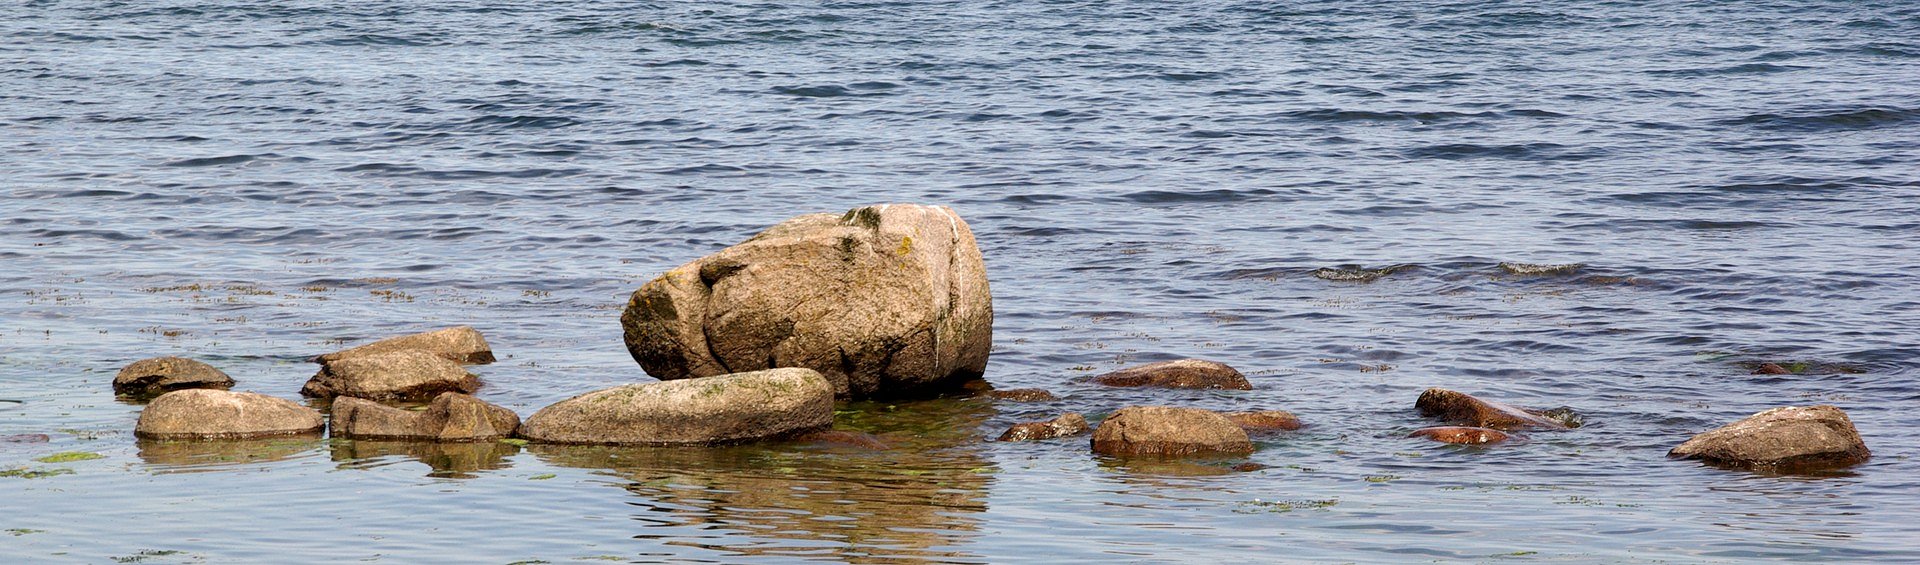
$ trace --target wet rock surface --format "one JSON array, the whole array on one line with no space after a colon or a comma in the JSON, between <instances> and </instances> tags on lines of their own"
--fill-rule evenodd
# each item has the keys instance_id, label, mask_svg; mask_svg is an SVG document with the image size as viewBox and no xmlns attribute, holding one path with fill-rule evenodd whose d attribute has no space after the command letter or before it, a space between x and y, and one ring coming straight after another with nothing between
<instances>
[{"instance_id":1,"label":"wet rock surface","mask_svg":"<svg viewBox=\"0 0 1920 565\"><path fill-rule=\"evenodd\" d=\"M1237 412L1223 414L1228 420L1250 432L1293 431L1305 427L1295 415L1289 412L1277 410Z\"/></svg>"},{"instance_id":2,"label":"wet rock surface","mask_svg":"<svg viewBox=\"0 0 1920 565\"><path fill-rule=\"evenodd\" d=\"M384 339L337 352L318 356L313 360L324 365L343 359L369 356L408 350L424 351L457 363L472 364L489 364L496 360L489 345L478 331L470 326L458 326L450 328Z\"/></svg>"},{"instance_id":3,"label":"wet rock surface","mask_svg":"<svg viewBox=\"0 0 1920 565\"><path fill-rule=\"evenodd\" d=\"M626 345L634 358L652 377L675 380L781 367L804 367L821 373L842 398L930 396L982 375L991 345L992 305L983 260L968 225L947 207L894 204L858 208L843 214L814 214L797 217L765 230L747 241L673 269L634 292L622 316Z\"/></svg>"},{"instance_id":4,"label":"wet rock surface","mask_svg":"<svg viewBox=\"0 0 1920 565\"><path fill-rule=\"evenodd\" d=\"M794 437L792 442L828 447L843 447L877 451L889 449L889 445L878 437L872 434L854 431L834 430L821 431L805 433Z\"/></svg>"},{"instance_id":5,"label":"wet rock surface","mask_svg":"<svg viewBox=\"0 0 1920 565\"><path fill-rule=\"evenodd\" d=\"M1701 460L1730 467L1768 471L1794 472L1847 467L1867 461L1872 455L1849 417L1839 408L1830 405L1772 408L1697 436L1670 450L1669 457Z\"/></svg>"},{"instance_id":6,"label":"wet rock surface","mask_svg":"<svg viewBox=\"0 0 1920 565\"><path fill-rule=\"evenodd\" d=\"M1093 377L1093 381L1101 385L1120 387L1149 387L1166 388L1252 390L1251 384L1240 372L1223 363L1196 359L1183 359L1131 367Z\"/></svg>"},{"instance_id":7,"label":"wet rock surface","mask_svg":"<svg viewBox=\"0 0 1920 565\"><path fill-rule=\"evenodd\" d=\"M333 436L338 437L376 439L452 441L485 441L509 437L517 428L521 419L512 411L480 400L468 395L450 392L439 395L423 411L413 411L387 406L373 401L351 397L339 397L333 401L331 423Z\"/></svg>"},{"instance_id":8,"label":"wet rock surface","mask_svg":"<svg viewBox=\"0 0 1920 565\"><path fill-rule=\"evenodd\" d=\"M998 441L1032 441L1067 437L1086 433L1091 428L1083 416L1077 413L1067 413L1049 421L1021 423L1016 424L999 436Z\"/></svg>"},{"instance_id":9,"label":"wet rock surface","mask_svg":"<svg viewBox=\"0 0 1920 565\"><path fill-rule=\"evenodd\" d=\"M1112 414L1096 428L1092 441L1092 451L1106 455L1172 457L1217 454L1244 454L1253 452L1253 446L1245 431L1221 414L1203 409L1159 406L1126 407Z\"/></svg>"},{"instance_id":10,"label":"wet rock surface","mask_svg":"<svg viewBox=\"0 0 1920 565\"><path fill-rule=\"evenodd\" d=\"M326 398L344 396L376 400L426 401L446 392L469 394L478 390L481 384L477 376L470 374L457 362L426 351L408 349L375 354L350 356L323 363L321 370L304 385L300 393L308 397Z\"/></svg>"},{"instance_id":11,"label":"wet rock surface","mask_svg":"<svg viewBox=\"0 0 1920 565\"><path fill-rule=\"evenodd\" d=\"M1423 438L1442 443L1473 445L1491 444L1507 441L1513 437L1506 433L1495 429L1477 427L1457 426L1443 426L1418 429L1406 436L1412 438Z\"/></svg>"},{"instance_id":12,"label":"wet rock surface","mask_svg":"<svg viewBox=\"0 0 1920 565\"><path fill-rule=\"evenodd\" d=\"M1567 429L1569 425L1546 416L1544 412L1528 410L1497 402L1481 399L1465 393L1439 388L1431 388L1422 393L1415 403L1422 415L1461 425L1508 431L1522 429Z\"/></svg>"},{"instance_id":13,"label":"wet rock surface","mask_svg":"<svg viewBox=\"0 0 1920 565\"><path fill-rule=\"evenodd\" d=\"M319 412L291 401L259 394L207 389L190 389L166 393L156 398L143 409L136 424L135 436L146 439L244 439L277 436L318 434L326 423Z\"/></svg>"},{"instance_id":14,"label":"wet rock surface","mask_svg":"<svg viewBox=\"0 0 1920 565\"><path fill-rule=\"evenodd\" d=\"M518 434L532 441L567 444L653 445L721 445L785 437L826 429L832 424L834 388L822 375L809 369L787 368L719 376L628 385L583 394L547 407L527 418Z\"/></svg>"},{"instance_id":15,"label":"wet rock surface","mask_svg":"<svg viewBox=\"0 0 1920 565\"><path fill-rule=\"evenodd\" d=\"M126 366L115 375L112 385L116 394L137 396L156 395L171 391L196 388L229 389L235 384L235 380L215 367L196 360L171 356L139 360Z\"/></svg>"},{"instance_id":16,"label":"wet rock surface","mask_svg":"<svg viewBox=\"0 0 1920 565\"><path fill-rule=\"evenodd\" d=\"M994 390L984 393L991 399L1015 402L1045 402L1056 401L1061 398L1046 390L1034 388Z\"/></svg>"}]
</instances>

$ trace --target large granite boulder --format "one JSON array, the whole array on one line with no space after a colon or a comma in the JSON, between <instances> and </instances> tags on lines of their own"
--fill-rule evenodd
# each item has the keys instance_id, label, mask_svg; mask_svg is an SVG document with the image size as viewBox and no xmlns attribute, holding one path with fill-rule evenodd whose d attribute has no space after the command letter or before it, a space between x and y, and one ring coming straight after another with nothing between
<instances>
[{"instance_id":1,"label":"large granite boulder","mask_svg":"<svg viewBox=\"0 0 1920 565\"><path fill-rule=\"evenodd\" d=\"M1423 392L1415 403L1422 415L1465 426L1477 427L1508 431L1522 429L1538 429L1561 430L1570 427L1562 422L1547 417L1545 412L1523 409L1502 403L1481 399L1467 394L1445 389L1432 388Z\"/></svg>"},{"instance_id":2,"label":"large granite boulder","mask_svg":"<svg viewBox=\"0 0 1920 565\"><path fill-rule=\"evenodd\" d=\"M533 441L566 444L651 445L719 445L788 437L831 427L834 395L833 386L819 373L809 369L785 368L719 376L627 385L583 394L547 407L527 418L518 435Z\"/></svg>"},{"instance_id":3,"label":"large granite boulder","mask_svg":"<svg viewBox=\"0 0 1920 565\"><path fill-rule=\"evenodd\" d=\"M1048 421L1019 423L1011 427L999 437L997 441L1029 441L1050 439L1078 435L1089 431L1090 426L1083 416L1077 413L1067 413Z\"/></svg>"},{"instance_id":4,"label":"large granite boulder","mask_svg":"<svg viewBox=\"0 0 1920 565\"><path fill-rule=\"evenodd\" d=\"M166 393L153 400L143 409L136 424L135 436L146 439L246 439L264 437L318 434L326 423L319 412L291 401L259 394L207 389L189 389Z\"/></svg>"},{"instance_id":5,"label":"large granite boulder","mask_svg":"<svg viewBox=\"0 0 1920 565\"><path fill-rule=\"evenodd\" d=\"M1125 387L1150 387L1167 388L1252 390L1251 383L1238 371L1224 363L1195 359L1182 359L1127 368L1093 377L1096 383L1108 386Z\"/></svg>"},{"instance_id":6,"label":"large granite boulder","mask_svg":"<svg viewBox=\"0 0 1920 565\"><path fill-rule=\"evenodd\" d=\"M1696 436L1671 450L1669 457L1697 459L1739 468L1792 472L1851 466L1869 460L1871 454L1849 417L1838 408L1828 404L1806 407L1786 407L1771 409Z\"/></svg>"},{"instance_id":7,"label":"large granite boulder","mask_svg":"<svg viewBox=\"0 0 1920 565\"><path fill-rule=\"evenodd\" d=\"M226 390L235 384L234 379L218 369L202 362L185 358L168 356L141 360L124 367L115 377L111 386L117 394L141 396L161 394L176 390L203 388Z\"/></svg>"},{"instance_id":8,"label":"large granite boulder","mask_svg":"<svg viewBox=\"0 0 1920 565\"><path fill-rule=\"evenodd\" d=\"M424 351L458 363L471 364L486 364L494 362L495 358L488 344L480 333L471 326L459 326L439 330L384 339L341 351L317 356L312 360L323 365L342 359L367 356L406 350Z\"/></svg>"},{"instance_id":9,"label":"large granite boulder","mask_svg":"<svg viewBox=\"0 0 1920 565\"><path fill-rule=\"evenodd\" d=\"M363 439L426 440L439 441L483 441L500 439L511 436L520 423L519 417L511 410L482 401L469 395L447 392L438 396L422 411L405 410L358 398L338 397L332 404L332 434L336 437Z\"/></svg>"},{"instance_id":10,"label":"large granite boulder","mask_svg":"<svg viewBox=\"0 0 1920 565\"><path fill-rule=\"evenodd\" d=\"M366 355L359 355L336 359L323 364L322 369L303 386L301 394L311 397L324 398L343 396L379 400L425 401L447 392L472 393L481 386L478 377L467 372L459 363L426 351L409 349Z\"/></svg>"},{"instance_id":11,"label":"large granite boulder","mask_svg":"<svg viewBox=\"0 0 1920 565\"><path fill-rule=\"evenodd\" d=\"M1092 448L1095 453L1120 456L1156 456L1165 457L1216 454L1244 454L1253 452L1253 445L1243 429L1221 414L1202 409L1153 406L1123 408L1105 419L1096 430L1092 439Z\"/></svg>"},{"instance_id":12,"label":"large granite boulder","mask_svg":"<svg viewBox=\"0 0 1920 565\"><path fill-rule=\"evenodd\" d=\"M622 316L626 344L633 357L652 377L674 380L783 367L809 368L828 378L838 396L851 398L926 396L981 376L991 345L992 306L983 260L968 225L947 207L894 204L859 208L843 214L802 215L770 228L744 242L673 269L634 292Z\"/></svg>"}]
</instances>

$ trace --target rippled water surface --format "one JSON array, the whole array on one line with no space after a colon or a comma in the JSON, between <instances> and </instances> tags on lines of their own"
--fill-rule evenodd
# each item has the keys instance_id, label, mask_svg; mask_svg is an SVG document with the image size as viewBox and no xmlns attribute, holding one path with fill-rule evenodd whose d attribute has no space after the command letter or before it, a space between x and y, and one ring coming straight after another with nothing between
<instances>
[{"instance_id":1,"label":"rippled water surface","mask_svg":"<svg viewBox=\"0 0 1920 565\"><path fill-rule=\"evenodd\" d=\"M941 561L1414 561L1691 562L1920 560L1920 371L1920 7L1904 1L1408 2L780 2L67 2L4 0L0 36L0 435L48 434L49 443L0 443L0 467L51 476L0 476L0 560L11 562ZM842 406L839 426L878 434L887 451L813 445L664 450L286 440L216 444L137 443L129 434L140 407L110 395L111 375L130 360L172 353L210 361L247 389L294 399L315 354L378 337L460 323L480 327L500 355L480 396L523 414L583 391L648 379L622 348L617 317L625 295L653 276L795 214L882 202L947 203L970 222L986 256L998 314L988 380L1000 388L1045 387L1065 398L1035 405L968 399ZM1020 444L987 441L1011 423L1080 410L1095 419L1129 403L1296 411L1310 429L1259 438L1258 471L1227 471L1236 461L1140 462L1090 456L1084 438ZM1871 463L1821 476L1765 476L1664 459L1664 451L1695 433L1769 407L1821 403L1844 407L1876 453ZM1434 385L1583 414L1587 427L1482 450L1408 440L1417 393ZM1252 392L1107 390L1076 380L1121 365L1191 356L1226 361L1252 376ZM1584 264L1572 273L1513 276L1498 263ZM1328 280L1320 269L1394 268L1371 282ZM1806 368L1800 375L1748 375L1763 360ZM61 450L105 455L64 464L31 461Z\"/></svg>"}]
</instances>

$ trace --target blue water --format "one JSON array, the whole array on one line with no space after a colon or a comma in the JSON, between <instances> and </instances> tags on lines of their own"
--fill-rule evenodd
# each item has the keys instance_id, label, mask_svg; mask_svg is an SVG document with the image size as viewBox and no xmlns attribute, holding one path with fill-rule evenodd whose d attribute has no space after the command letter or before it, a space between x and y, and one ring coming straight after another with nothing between
<instances>
[{"instance_id":1,"label":"blue water","mask_svg":"<svg viewBox=\"0 0 1920 565\"><path fill-rule=\"evenodd\" d=\"M9 562L388 562L1189 561L1911 562L1920 559L1920 370L1920 6L1901 1L1407 2L410 2L4 1L0 9L0 435L48 433L50 443L0 443L0 469L73 470L45 478L0 477L0 559ZM249 390L291 398L314 368L304 357L379 337L461 323L480 327L503 360L481 368L484 398L522 413L597 387L648 380L623 349L617 317L625 295L656 275L793 215L883 202L950 204L971 224L986 257L998 313L988 380L1000 388L1046 387L1065 399L1040 405L961 400L842 407L840 426L873 432L895 446L879 453L802 444L671 451L281 441L221 446L139 445L129 433L141 406L112 398L107 381L132 359L176 353L219 365ZM1091 456L1083 438L1013 445L987 441L1010 424L1078 410L1094 419L1131 403L1294 411L1310 429L1260 438L1256 472L1226 472L1232 461L1152 464ZM1868 464L1822 476L1767 476L1664 459L1664 451L1695 433L1770 407L1821 403L1845 408L1876 455ZM1424 424L1411 403L1433 385L1530 406L1575 408L1589 426L1482 450L1402 438ZM1251 375L1253 392L1109 391L1075 380L1113 367L1190 356L1226 361ZM1410 266L1372 283L1323 281L1316 268ZM1585 264L1568 276L1512 276L1497 263ZM57 451L97 451L102 459L51 465L30 460ZM1806 364L1803 375L1749 376L1761 361Z\"/></svg>"}]
</instances>

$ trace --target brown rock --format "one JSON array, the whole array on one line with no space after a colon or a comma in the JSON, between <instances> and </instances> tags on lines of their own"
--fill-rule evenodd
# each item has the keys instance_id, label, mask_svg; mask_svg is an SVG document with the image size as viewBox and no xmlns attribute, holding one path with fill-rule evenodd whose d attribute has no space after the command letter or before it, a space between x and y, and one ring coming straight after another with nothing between
<instances>
[{"instance_id":1,"label":"brown rock","mask_svg":"<svg viewBox=\"0 0 1920 565\"><path fill-rule=\"evenodd\" d=\"M424 411L417 412L386 406L373 401L350 397L337 397L332 406L332 434L336 437L363 439L386 439L452 441L490 441L510 436L519 425L519 417L511 410L484 402L468 395L450 392L439 395Z\"/></svg>"},{"instance_id":2,"label":"brown rock","mask_svg":"<svg viewBox=\"0 0 1920 565\"><path fill-rule=\"evenodd\" d=\"M425 351L458 363L471 364L486 364L495 362L495 358L489 346L481 334L471 326L459 326L440 330L385 339L337 352L314 357L314 362L324 364L343 359L409 350Z\"/></svg>"},{"instance_id":3,"label":"brown rock","mask_svg":"<svg viewBox=\"0 0 1920 565\"><path fill-rule=\"evenodd\" d=\"M793 438L793 442L830 446L851 447L872 450L885 450L890 447L878 437L868 433L836 430L826 430L802 434Z\"/></svg>"},{"instance_id":4,"label":"brown rock","mask_svg":"<svg viewBox=\"0 0 1920 565\"><path fill-rule=\"evenodd\" d=\"M928 396L981 376L991 345L992 306L983 261L969 227L948 207L894 204L859 208L842 215L816 214L797 217L770 228L744 242L675 268L634 292L622 317L626 344L634 359L651 375L664 381L781 367L802 367L821 372L841 398Z\"/></svg>"},{"instance_id":5,"label":"brown rock","mask_svg":"<svg viewBox=\"0 0 1920 565\"><path fill-rule=\"evenodd\" d=\"M0 443L45 443L50 441L50 436L46 434L16 434L14 435L0 436Z\"/></svg>"},{"instance_id":6,"label":"brown rock","mask_svg":"<svg viewBox=\"0 0 1920 565\"><path fill-rule=\"evenodd\" d=\"M1790 472L1851 466L1869 460L1871 454L1848 416L1838 408L1828 404L1808 407L1786 407L1771 409L1696 436L1670 451L1669 457L1699 459L1732 467Z\"/></svg>"},{"instance_id":7,"label":"brown rock","mask_svg":"<svg viewBox=\"0 0 1920 565\"><path fill-rule=\"evenodd\" d=\"M1409 434L1409 438L1420 437L1443 443L1477 445L1504 442L1512 437L1507 434L1498 430L1487 428L1459 426L1445 426L1419 429Z\"/></svg>"},{"instance_id":8,"label":"brown rock","mask_svg":"<svg viewBox=\"0 0 1920 565\"><path fill-rule=\"evenodd\" d=\"M1507 430L1534 428L1547 429L1567 429L1566 425L1543 416L1538 412L1523 409L1501 403L1480 399L1464 393L1438 388L1431 388L1421 394L1415 404L1422 415L1469 426Z\"/></svg>"},{"instance_id":9,"label":"brown rock","mask_svg":"<svg viewBox=\"0 0 1920 565\"><path fill-rule=\"evenodd\" d=\"M1794 373L1790 370L1774 363L1768 362L1761 364L1754 369L1751 374L1762 375L1787 375Z\"/></svg>"},{"instance_id":10,"label":"brown rock","mask_svg":"<svg viewBox=\"0 0 1920 565\"><path fill-rule=\"evenodd\" d=\"M528 418L521 428L520 436L537 442L572 444L654 445L716 445L792 436L828 428L832 423L833 386L817 372L808 369L785 368L713 377L628 385L583 394L547 407Z\"/></svg>"},{"instance_id":11,"label":"brown rock","mask_svg":"<svg viewBox=\"0 0 1920 565\"><path fill-rule=\"evenodd\" d=\"M1136 387L1145 386L1167 388L1252 390L1252 386L1240 372L1225 364L1197 359L1184 359L1155 363L1123 369L1094 377L1094 381L1102 385L1121 387Z\"/></svg>"},{"instance_id":12,"label":"brown rock","mask_svg":"<svg viewBox=\"0 0 1920 565\"><path fill-rule=\"evenodd\" d=\"M1230 421L1248 431L1291 431L1300 429L1304 426L1295 415L1289 412L1276 410L1267 411L1239 412L1222 414Z\"/></svg>"},{"instance_id":13,"label":"brown rock","mask_svg":"<svg viewBox=\"0 0 1920 565\"><path fill-rule=\"evenodd\" d=\"M1021 423L1014 425L1000 436L997 441L1031 441L1073 436L1088 432L1090 428L1083 416L1077 413L1068 413L1049 421Z\"/></svg>"},{"instance_id":14,"label":"brown rock","mask_svg":"<svg viewBox=\"0 0 1920 565\"><path fill-rule=\"evenodd\" d=\"M323 398L345 396L377 400L400 400L421 401L431 399L445 392L473 393L481 386L478 377L466 372L459 363L422 350L400 350L391 352L343 357L324 363L321 370L305 384L301 392L305 396Z\"/></svg>"},{"instance_id":15,"label":"brown rock","mask_svg":"<svg viewBox=\"0 0 1920 565\"><path fill-rule=\"evenodd\" d=\"M195 388L229 389L236 383L233 379L218 369L199 361L178 357L159 357L137 361L123 368L114 378L113 387L116 394L137 395L156 395L171 391Z\"/></svg>"},{"instance_id":16,"label":"brown rock","mask_svg":"<svg viewBox=\"0 0 1920 565\"><path fill-rule=\"evenodd\" d=\"M1016 402L1043 402L1060 400L1057 396L1045 390L1036 388L993 390L986 393L992 399Z\"/></svg>"},{"instance_id":17,"label":"brown rock","mask_svg":"<svg viewBox=\"0 0 1920 565\"><path fill-rule=\"evenodd\" d=\"M1203 409L1149 406L1123 408L1109 417L1096 429L1092 441L1092 450L1100 454L1124 456L1179 456L1213 454L1243 454L1253 452L1253 447L1245 431L1220 414Z\"/></svg>"},{"instance_id":18,"label":"brown rock","mask_svg":"<svg viewBox=\"0 0 1920 565\"><path fill-rule=\"evenodd\" d=\"M252 393L242 393L209 389L189 389L163 394L148 404L139 416L135 431L137 437L147 439L243 439L273 436L318 434L324 428L324 420L319 412L288 400Z\"/></svg>"}]
</instances>

